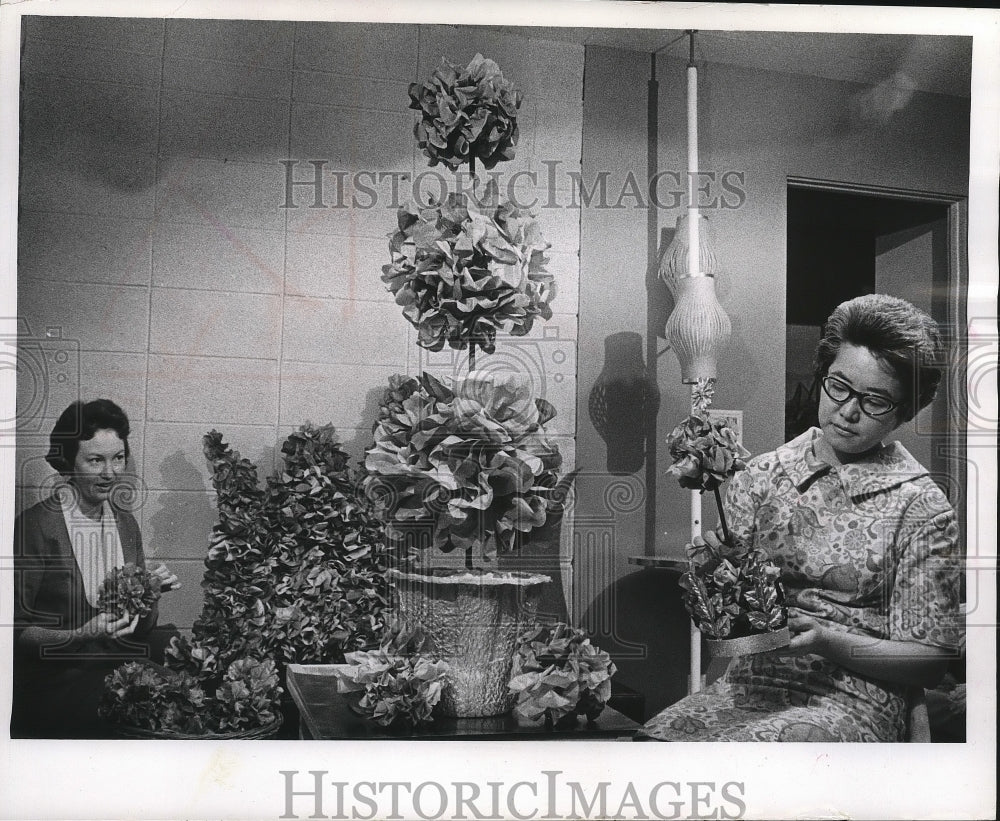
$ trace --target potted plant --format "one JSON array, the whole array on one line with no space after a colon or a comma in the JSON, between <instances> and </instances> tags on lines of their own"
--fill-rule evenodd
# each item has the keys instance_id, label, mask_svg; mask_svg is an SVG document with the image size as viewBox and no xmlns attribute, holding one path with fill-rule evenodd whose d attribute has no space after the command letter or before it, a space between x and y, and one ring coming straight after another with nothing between
<instances>
[{"instance_id":1,"label":"potted plant","mask_svg":"<svg viewBox=\"0 0 1000 821\"><path fill-rule=\"evenodd\" d=\"M382 527L357 491L357 480L330 426L318 427L306 424L283 443L284 467L261 488L256 467L227 445L216 430L204 436L204 451L212 466L219 522L214 526L202 585L205 597L202 612L193 627L191 638L175 637L166 653L166 668L147 664L119 668L106 682L105 715L135 735L152 734L161 737L258 736L275 733L280 725L280 683L286 663L342 661L346 651L375 646L383 631L388 592ZM131 705L146 693L149 708L137 712ZM142 718L143 725L133 727L130 722Z\"/></svg>"},{"instance_id":2,"label":"potted plant","mask_svg":"<svg viewBox=\"0 0 1000 821\"><path fill-rule=\"evenodd\" d=\"M449 663L439 710L457 716L495 715L511 709L514 700L507 688L518 635L533 618L544 575L490 570L494 556L516 550L535 528L557 521L567 486L557 479L562 457L543 429L555 411L549 403L534 397L525 374L476 369L476 349L492 353L500 329L519 336L528 333L536 317L550 318L554 279L545 269L547 243L531 214L500 199L495 181L478 192L449 194L440 200L400 207L395 231L390 234L390 263L383 268L383 280L418 333L418 345L430 350L452 348L468 352L468 373L443 381L427 373L390 379L374 425L374 441L366 456L365 490L386 527L386 538L404 560L389 572L398 590L400 612L409 623L421 623L427 632L427 649ZM477 158L487 169L514 156L520 96L493 62L478 55L464 68L445 60L428 82L410 86L411 107L422 113L415 127L416 140L433 165L440 162L455 171L467 162L474 177ZM404 559L454 551L465 552L465 569L409 566Z\"/></svg>"},{"instance_id":3,"label":"potted plant","mask_svg":"<svg viewBox=\"0 0 1000 821\"><path fill-rule=\"evenodd\" d=\"M706 638L709 649L716 656L730 656L769 651L788 644L787 614L778 568L769 562L765 551L751 546L730 533L720 492L721 485L738 471L745 469L749 453L740 443L734 431L722 420L712 418L707 409L712 394L702 386L701 392L696 391L692 412L668 437L668 446L673 462L667 472L676 478L682 487L700 492L711 491L714 495L724 538L717 549L708 544L690 545L688 549L689 567L680 579L685 605L695 624Z\"/></svg>"},{"instance_id":4,"label":"potted plant","mask_svg":"<svg viewBox=\"0 0 1000 821\"><path fill-rule=\"evenodd\" d=\"M575 726L580 716L592 722L602 713L611 695L611 677L616 673L616 667L607 653L592 645L586 631L572 628L562 622L548 625L536 625L521 635L509 689L517 695L515 712L531 720L543 719L548 727L563 728Z\"/></svg>"},{"instance_id":5,"label":"potted plant","mask_svg":"<svg viewBox=\"0 0 1000 821\"><path fill-rule=\"evenodd\" d=\"M534 616L540 586L550 580L544 575L487 569L498 554L514 552L533 530L559 519L568 481L557 478L562 456L543 428L555 411L547 401L532 398L528 381L520 375L477 371L447 386L427 373L417 378L394 377L383 397L374 431L374 445L367 451L365 490L385 524L386 541L403 559L421 557L428 552L461 550L465 555L465 569L397 567L388 571L397 586L401 611L407 621L423 625L428 635L428 647L450 663L441 709L451 715L491 715L507 711L514 702L506 688L518 635Z\"/></svg>"}]
</instances>

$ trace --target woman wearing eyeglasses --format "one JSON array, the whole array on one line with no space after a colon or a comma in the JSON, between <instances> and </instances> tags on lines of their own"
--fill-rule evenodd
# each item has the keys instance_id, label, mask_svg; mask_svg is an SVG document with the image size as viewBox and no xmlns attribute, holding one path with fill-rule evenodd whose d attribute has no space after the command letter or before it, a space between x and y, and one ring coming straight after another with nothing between
<instances>
[{"instance_id":1,"label":"woman wearing eyeglasses","mask_svg":"<svg viewBox=\"0 0 1000 821\"><path fill-rule=\"evenodd\" d=\"M772 653L736 658L719 681L659 713L640 730L638 738L671 741L900 741L906 739L909 701L918 688L935 686L960 643L958 526L952 506L925 469L890 435L932 401L941 378L941 343L935 322L907 302L883 295L868 295L840 304L828 319L816 356L822 386L817 426L772 452L757 457L729 483L727 512L734 535L766 549L781 571L789 612L790 646ZM708 532L704 540L716 544L717 534Z\"/></svg>"}]
</instances>

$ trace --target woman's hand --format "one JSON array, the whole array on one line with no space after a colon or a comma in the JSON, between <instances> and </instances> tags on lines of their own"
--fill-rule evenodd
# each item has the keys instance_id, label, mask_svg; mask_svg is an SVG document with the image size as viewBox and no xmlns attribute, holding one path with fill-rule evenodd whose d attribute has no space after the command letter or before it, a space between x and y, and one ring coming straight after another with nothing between
<instances>
[{"instance_id":1,"label":"woman's hand","mask_svg":"<svg viewBox=\"0 0 1000 821\"><path fill-rule=\"evenodd\" d=\"M150 571L150 574L160 579L160 592L166 592L180 588L181 586L177 576L170 571L162 562L157 567Z\"/></svg>"},{"instance_id":2,"label":"woman's hand","mask_svg":"<svg viewBox=\"0 0 1000 821\"><path fill-rule=\"evenodd\" d=\"M818 619L795 607L789 607L788 612L788 626L791 636L790 642L787 648L782 648L779 652L792 655L815 654L824 655L826 646L827 630Z\"/></svg>"},{"instance_id":3,"label":"woman's hand","mask_svg":"<svg viewBox=\"0 0 1000 821\"><path fill-rule=\"evenodd\" d=\"M911 641L884 639L827 627L823 620L794 607L790 607L788 621L791 638L789 646L773 652L777 654L798 655L810 653L822 656L857 673L874 678L910 686L935 687L943 674L951 655L948 649Z\"/></svg>"},{"instance_id":4,"label":"woman's hand","mask_svg":"<svg viewBox=\"0 0 1000 821\"><path fill-rule=\"evenodd\" d=\"M138 616L133 617L126 611L121 618L115 618L113 614L105 613L99 614L79 628L76 632L81 638L94 638L102 636L110 638L119 638L132 634L140 621Z\"/></svg>"}]
</instances>

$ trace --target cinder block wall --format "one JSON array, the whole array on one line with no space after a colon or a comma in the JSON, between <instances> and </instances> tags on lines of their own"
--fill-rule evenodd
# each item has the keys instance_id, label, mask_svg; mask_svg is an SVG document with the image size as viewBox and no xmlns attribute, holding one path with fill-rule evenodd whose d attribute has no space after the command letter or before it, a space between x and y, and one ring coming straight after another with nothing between
<instances>
[{"instance_id":1,"label":"cinder block wall","mask_svg":"<svg viewBox=\"0 0 1000 821\"><path fill-rule=\"evenodd\" d=\"M583 47L476 29L293 22L32 17L23 28L21 169L18 260L18 313L25 334L19 373L18 510L44 494L52 475L42 458L54 419L72 399L105 396L124 406L132 421L131 445L139 489L135 505L149 557L168 561L185 586L162 600L162 619L188 628L200 609L202 563L215 513L200 437L214 427L267 474L275 468L284 436L305 421L335 424L348 452L361 459L382 388L391 374L427 369L449 374L465 362L459 354L426 354L379 279L395 217L389 181L373 186L378 201L352 185L338 191L338 179L352 180L357 172L418 174L428 168L411 135L415 113L408 110L407 84L427 78L442 56L465 63L478 51L495 60L524 93L517 160L503 168L502 186L518 171L538 173L516 178L522 201L552 202L546 160L558 162L559 207L538 209L559 291L552 322L538 324L528 338L502 341L496 354L478 365L522 370L559 410L553 425L569 467L575 462L576 342L579 269L579 210L567 206L569 171L579 170L581 157ZM295 186L286 209L286 174L307 182L314 178L310 160L325 161L321 208L311 186ZM402 181L399 202L407 198L409 181Z\"/></svg>"}]
</instances>

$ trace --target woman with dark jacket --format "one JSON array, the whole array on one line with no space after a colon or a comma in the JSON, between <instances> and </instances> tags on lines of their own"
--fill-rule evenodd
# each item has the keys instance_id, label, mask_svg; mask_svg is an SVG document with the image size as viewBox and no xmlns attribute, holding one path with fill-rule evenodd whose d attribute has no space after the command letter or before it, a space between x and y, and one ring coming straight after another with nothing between
<instances>
[{"instance_id":1,"label":"woman with dark jacket","mask_svg":"<svg viewBox=\"0 0 1000 821\"><path fill-rule=\"evenodd\" d=\"M146 566L137 520L118 503L132 492L124 480L129 454L129 421L122 409L108 399L72 403L55 423L46 460L62 477L53 493L19 515L14 525L15 619L14 699L11 726L11 737L54 738L96 738L107 732L97 715L104 677L125 660L147 657L151 651L145 640L158 620L156 607L143 618L126 613L120 619L97 610L101 584L109 572L125 565ZM161 563L151 572L160 579L161 592L178 588L177 578Z\"/></svg>"}]
</instances>

